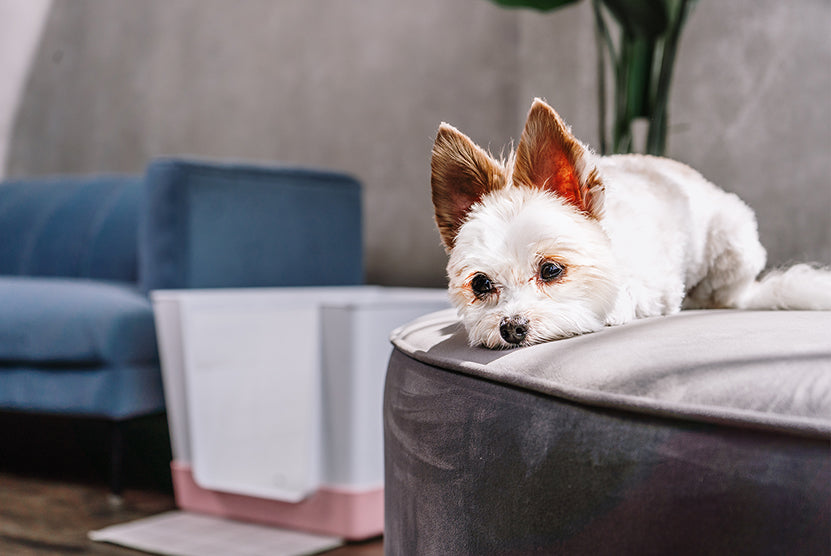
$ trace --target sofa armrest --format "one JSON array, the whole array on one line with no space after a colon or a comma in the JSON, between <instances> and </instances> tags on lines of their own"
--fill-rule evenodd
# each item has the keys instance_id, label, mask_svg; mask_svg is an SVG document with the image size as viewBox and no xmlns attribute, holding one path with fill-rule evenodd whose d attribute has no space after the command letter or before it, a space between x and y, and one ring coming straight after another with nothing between
<instances>
[{"instance_id":1,"label":"sofa armrest","mask_svg":"<svg viewBox=\"0 0 831 556\"><path fill-rule=\"evenodd\" d=\"M222 164L162 158L150 164L145 177L145 194L140 215L139 240L139 278L143 290L186 288L345 285L360 284L363 278L360 184L353 178L339 173L297 168L268 168L250 165Z\"/></svg>"}]
</instances>

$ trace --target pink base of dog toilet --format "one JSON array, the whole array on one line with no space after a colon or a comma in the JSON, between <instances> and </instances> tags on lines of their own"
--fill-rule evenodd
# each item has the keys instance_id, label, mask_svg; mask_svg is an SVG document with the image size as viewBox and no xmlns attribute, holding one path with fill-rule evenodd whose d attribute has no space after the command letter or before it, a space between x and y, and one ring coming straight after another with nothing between
<instances>
[{"instance_id":1,"label":"pink base of dog toilet","mask_svg":"<svg viewBox=\"0 0 831 556\"><path fill-rule=\"evenodd\" d=\"M171 467L176 503L181 509L233 519L255 522L321 534L336 536L351 540L363 540L383 533L384 493L383 488L352 492L345 490L322 487L309 497L298 503L292 503L204 489L195 483L190 466L173 461Z\"/></svg>"}]
</instances>

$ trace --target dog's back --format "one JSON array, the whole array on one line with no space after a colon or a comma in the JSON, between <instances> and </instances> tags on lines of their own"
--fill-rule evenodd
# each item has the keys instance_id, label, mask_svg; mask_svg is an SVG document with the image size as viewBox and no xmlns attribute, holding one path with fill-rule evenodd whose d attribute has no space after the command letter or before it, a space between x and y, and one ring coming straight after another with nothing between
<instances>
[{"instance_id":1,"label":"dog's back","mask_svg":"<svg viewBox=\"0 0 831 556\"><path fill-rule=\"evenodd\" d=\"M632 278L632 287L641 289L639 297L641 306L650 296L647 290L653 290L652 298L662 291L667 307L680 306L683 298L683 308L806 309L831 308L831 272L801 264L784 271L775 271L759 282L754 281L765 266L766 253L758 238L757 222L754 213L740 198L717 187L692 168L671 159L638 155L617 155L597 158L597 165L606 188L605 214L602 222L612 242L614 254ZM643 310L636 315L664 314L668 311Z\"/></svg>"}]
</instances>

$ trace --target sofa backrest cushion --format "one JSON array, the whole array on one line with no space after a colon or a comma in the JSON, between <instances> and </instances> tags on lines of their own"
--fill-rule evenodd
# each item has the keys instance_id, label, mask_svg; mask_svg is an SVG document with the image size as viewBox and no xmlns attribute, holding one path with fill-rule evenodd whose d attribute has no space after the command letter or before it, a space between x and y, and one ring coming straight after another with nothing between
<instances>
[{"instance_id":1,"label":"sofa backrest cushion","mask_svg":"<svg viewBox=\"0 0 831 556\"><path fill-rule=\"evenodd\" d=\"M148 165L144 203L139 227L140 282L143 290L187 288L356 285L363 281L362 252L361 187L358 181L348 175L324 170L171 159L159 159Z\"/></svg>"},{"instance_id":2,"label":"sofa backrest cushion","mask_svg":"<svg viewBox=\"0 0 831 556\"><path fill-rule=\"evenodd\" d=\"M11 275L77 277L114 280L137 283L137 243L138 211L141 192L141 178L137 176L96 176L92 177L50 177L31 179L11 180L0 184L0 274Z\"/></svg>"}]
</instances>

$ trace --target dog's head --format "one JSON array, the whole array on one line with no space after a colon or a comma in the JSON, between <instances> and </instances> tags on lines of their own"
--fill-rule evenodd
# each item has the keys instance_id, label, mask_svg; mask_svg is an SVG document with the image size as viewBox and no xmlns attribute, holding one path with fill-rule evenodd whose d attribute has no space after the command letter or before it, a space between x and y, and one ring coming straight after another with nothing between
<instances>
[{"instance_id":1,"label":"dog's head","mask_svg":"<svg viewBox=\"0 0 831 556\"><path fill-rule=\"evenodd\" d=\"M442 123L433 147L431 183L436 222L449 257L448 268L450 298L457 308L472 345L503 348L527 345L596 330L603 326L606 314L612 309L617 293L610 243L600 224L604 207L604 187L593 161L593 154L576 139L555 111L538 98L533 104L516 151L507 162L496 160L454 127Z\"/></svg>"}]
</instances>

